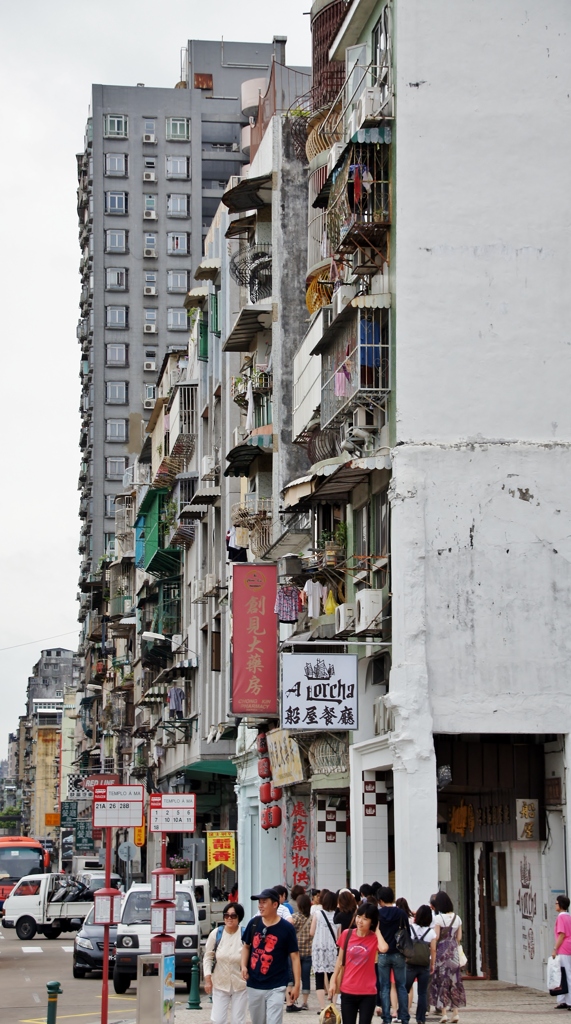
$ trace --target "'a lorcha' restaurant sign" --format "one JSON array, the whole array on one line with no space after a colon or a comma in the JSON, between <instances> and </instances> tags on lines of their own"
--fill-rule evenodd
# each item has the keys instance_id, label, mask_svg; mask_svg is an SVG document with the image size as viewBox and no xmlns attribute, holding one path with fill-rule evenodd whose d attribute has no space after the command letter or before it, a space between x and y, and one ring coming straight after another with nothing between
<instances>
[{"instance_id":1,"label":"'a lorcha' restaurant sign","mask_svg":"<svg viewBox=\"0 0 571 1024\"><path fill-rule=\"evenodd\" d=\"M231 701L232 713L240 715L278 715L277 658L278 628L277 617L274 611L277 588L277 566L248 563L234 563L233 568L233 594L232 598L233 618L232 697Z\"/></svg>"}]
</instances>

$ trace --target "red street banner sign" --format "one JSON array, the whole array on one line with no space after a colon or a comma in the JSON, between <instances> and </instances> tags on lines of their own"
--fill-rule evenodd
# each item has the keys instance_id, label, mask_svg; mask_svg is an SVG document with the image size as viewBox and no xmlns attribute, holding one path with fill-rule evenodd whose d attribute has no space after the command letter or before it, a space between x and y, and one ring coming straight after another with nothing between
<instances>
[{"instance_id":1,"label":"red street banner sign","mask_svg":"<svg viewBox=\"0 0 571 1024\"><path fill-rule=\"evenodd\" d=\"M278 710L277 646L278 642L278 621L274 611L277 589L277 566L246 563L234 563L233 568L233 642L231 710L233 714L258 716L277 715Z\"/></svg>"}]
</instances>

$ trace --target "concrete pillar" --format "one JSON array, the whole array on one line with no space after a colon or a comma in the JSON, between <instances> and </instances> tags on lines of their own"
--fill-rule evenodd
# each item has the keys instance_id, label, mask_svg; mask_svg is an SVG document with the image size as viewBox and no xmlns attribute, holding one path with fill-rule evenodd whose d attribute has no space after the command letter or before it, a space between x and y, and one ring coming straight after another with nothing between
<instances>
[{"instance_id":1,"label":"concrete pillar","mask_svg":"<svg viewBox=\"0 0 571 1024\"><path fill-rule=\"evenodd\" d=\"M433 751L432 757L419 758L414 761L393 768L394 808L396 896L405 896L410 906L415 907L428 902L430 895L438 889L436 764Z\"/></svg>"}]
</instances>

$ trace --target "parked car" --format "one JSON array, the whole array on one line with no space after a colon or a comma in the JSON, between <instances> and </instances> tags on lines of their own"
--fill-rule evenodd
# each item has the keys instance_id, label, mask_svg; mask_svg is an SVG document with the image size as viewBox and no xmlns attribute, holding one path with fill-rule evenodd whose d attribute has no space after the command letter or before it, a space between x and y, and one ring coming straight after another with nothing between
<instances>
[{"instance_id":1,"label":"parked car","mask_svg":"<svg viewBox=\"0 0 571 1024\"><path fill-rule=\"evenodd\" d=\"M93 923L94 908L91 908L74 940L73 961L73 978L78 979L85 978L87 972L103 970L104 926ZM113 972L115 961L115 954L117 926L111 926L109 930L110 950L108 965L109 977L113 977Z\"/></svg>"}]
</instances>

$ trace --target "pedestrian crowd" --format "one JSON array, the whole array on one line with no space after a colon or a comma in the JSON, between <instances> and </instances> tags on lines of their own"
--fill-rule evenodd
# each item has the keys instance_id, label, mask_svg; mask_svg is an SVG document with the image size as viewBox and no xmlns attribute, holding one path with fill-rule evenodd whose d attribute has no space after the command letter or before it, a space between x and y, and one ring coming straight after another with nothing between
<instances>
[{"instance_id":1,"label":"pedestrian crowd","mask_svg":"<svg viewBox=\"0 0 571 1024\"><path fill-rule=\"evenodd\" d=\"M461 971L466 961L462 947L462 923L445 891L437 893L413 912L404 898L395 899L392 888L375 883L362 885L360 889L315 890L277 885L251 897L258 902L258 913L243 927L245 912L236 892L223 911L224 923L212 931L207 941L204 958L204 990L212 996L212 1024L226 1024L229 1010L231 1024L245 1024L247 1007L253 1024L281 1024L284 1002L286 1013L307 1012L312 968L323 1024L338 1024L339 1012L343 1024L370 1024L376 1014L384 1024L408 1024L416 985L416 1023L423 1024L432 1006L441 1024L459 1022L459 1008L467 1005Z\"/></svg>"}]
</instances>

